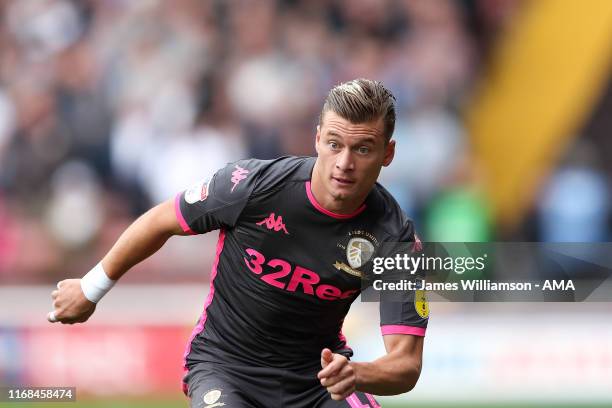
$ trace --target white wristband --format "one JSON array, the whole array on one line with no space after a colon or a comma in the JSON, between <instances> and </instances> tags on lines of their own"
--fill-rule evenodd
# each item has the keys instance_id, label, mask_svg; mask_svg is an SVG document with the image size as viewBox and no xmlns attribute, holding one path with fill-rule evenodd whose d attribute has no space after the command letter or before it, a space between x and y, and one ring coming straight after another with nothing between
<instances>
[{"instance_id":1,"label":"white wristband","mask_svg":"<svg viewBox=\"0 0 612 408\"><path fill-rule=\"evenodd\" d=\"M101 263L99 263L81 279L81 287L84 294L87 299L94 303L98 303L101 298L113 287L116 282L115 280L111 280L106 274Z\"/></svg>"}]
</instances>

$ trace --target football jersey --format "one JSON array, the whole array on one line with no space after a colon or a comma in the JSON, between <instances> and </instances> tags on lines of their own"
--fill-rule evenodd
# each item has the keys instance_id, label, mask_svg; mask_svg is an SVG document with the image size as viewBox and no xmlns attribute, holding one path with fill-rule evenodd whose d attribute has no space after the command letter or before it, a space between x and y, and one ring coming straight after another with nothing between
<instances>
[{"instance_id":1,"label":"football jersey","mask_svg":"<svg viewBox=\"0 0 612 408\"><path fill-rule=\"evenodd\" d=\"M358 297L362 289L362 278L378 248L385 242L415 242L414 224L407 218L391 195L377 183L362 205L352 214L336 214L322 207L313 196L310 183L315 157L283 157L275 160L242 160L228 165L190 189L177 195L175 202L176 215L183 230L191 234L200 234L216 229L220 230L212 272L210 289L203 313L194 330L185 354L186 366L201 361L249 364L282 368L301 367L320 363L320 351L326 347L350 357L352 353L342 333L343 322L352 302ZM424 336L428 318L426 314L417 312L414 295L403 302L380 302L380 321L382 334L407 334Z\"/></svg>"}]
</instances>

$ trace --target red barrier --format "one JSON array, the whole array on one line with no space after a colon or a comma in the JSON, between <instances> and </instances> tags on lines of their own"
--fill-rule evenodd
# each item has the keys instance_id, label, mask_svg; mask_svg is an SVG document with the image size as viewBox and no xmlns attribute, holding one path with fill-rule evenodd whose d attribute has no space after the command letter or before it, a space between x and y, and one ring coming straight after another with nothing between
<instances>
[{"instance_id":1,"label":"red barrier","mask_svg":"<svg viewBox=\"0 0 612 408\"><path fill-rule=\"evenodd\" d=\"M103 395L131 394L135 395L156 392L171 392L180 389L182 374L182 354L191 329L183 326L162 326L158 327L136 326L114 327L84 326L65 327L55 326L46 328L20 329L21 345L21 353L22 381L29 386L76 386L80 392Z\"/></svg>"}]
</instances>

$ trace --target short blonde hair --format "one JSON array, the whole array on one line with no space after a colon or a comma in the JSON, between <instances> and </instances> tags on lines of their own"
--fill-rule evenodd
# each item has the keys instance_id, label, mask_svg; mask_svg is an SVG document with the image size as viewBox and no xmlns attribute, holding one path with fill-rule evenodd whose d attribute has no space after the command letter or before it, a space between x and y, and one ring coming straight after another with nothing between
<instances>
[{"instance_id":1,"label":"short blonde hair","mask_svg":"<svg viewBox=\"0 0 612 408\"><path fill-rule=\"evenodd\" d=\"M380 82L362 78L358 78L338 85L331 89L325 100L323 108L319 117L319 125L321 125L324 115L327 111L332 111L353 123L363 123L382 118L384 122L384 135L387 142L391 139L395 126L396 115L395 110L395 104L396 100L392 93Z\"/></svg>"}]
</instances>

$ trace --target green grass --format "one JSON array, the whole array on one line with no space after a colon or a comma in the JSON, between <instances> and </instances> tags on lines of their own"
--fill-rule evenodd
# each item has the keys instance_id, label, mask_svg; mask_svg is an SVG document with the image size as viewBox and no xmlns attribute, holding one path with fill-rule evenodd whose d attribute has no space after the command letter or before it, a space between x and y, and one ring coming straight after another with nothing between
<instances>
[{"instance_id":1,"label":"green grass","mask_svg":"<svg viewBox=\"0 0 612 408\"><path fill-rule=\"evenodd\" d=\"M72 403L60 402L18 403L0 403L0 407L5 408L41 408L45 407L80 408L146 408L159 408L184 407L188 407L187 401L170 400L166 401L150 401L128 402L108 401L77 402Z\"/></svg>"},{"instance_id":2,"label":"green grass","mask_svg":"<svg viewBox=\"0 0 612 408\"><path fill-rule=\"evenodd\" d=\"M79 408L157 408L188 407L188 400L184 398L160 399L127 399L115 400L109 399L87 400L86 399L72 403L61 402L27 403L0 403L0 408L42 408L46 407ZM485 404L479 403L443 404L428 404L414 403L416 404L403 403L397 404L385 403L382 408L407 408L411 407L420 408L533 408L599 408L610 407L610 404L553 404L531 403L509 404Z\"/></svg>"},{"instance_id":3,"label":"green grass","mask_svg":"<svg viewBox=\"0 0 612 408\"><path fill-rule=\"evenodd\" d=\"M0 403L0 408L42 408L46 407L50 408L54 407L69 408L157 408L188 407L188 400L186 399L168 399L144 400L140 399L136 400L125 399L117 400L109 400L105 399L95 400L86 400L74 402L50 402L28 403Z\"/></svg>"}]
</instances>

